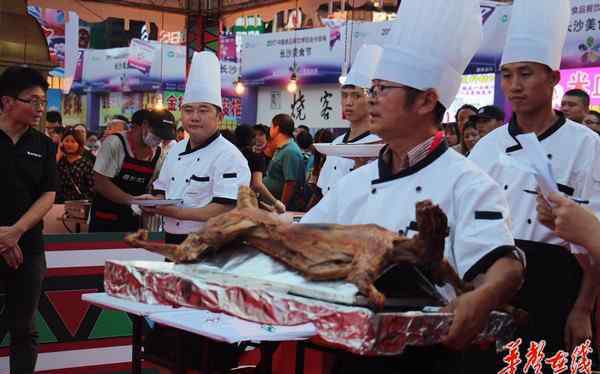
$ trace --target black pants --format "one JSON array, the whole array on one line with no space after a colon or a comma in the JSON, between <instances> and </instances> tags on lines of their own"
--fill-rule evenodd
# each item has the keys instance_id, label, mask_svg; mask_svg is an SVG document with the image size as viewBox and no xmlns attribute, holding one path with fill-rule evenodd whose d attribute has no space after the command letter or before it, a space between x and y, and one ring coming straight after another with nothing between
<instances>
[{"instance_id":1,"label":"black pants","mask_svg":"<svg viewBox=\"0 0 600 374\"><path fill-rule=\"evenodd\" d=\"M0 280L3 284L6 295L2 316L0 320L2 327L10 333L10 374L22 374L33 373L37 359L38 335L35 325L35 315L42 289L43 280L46 270L45 253L34 255L27 255L20 267L16 271L9 268L4 259L0 257Z\"/></svg>"}]
</instances>

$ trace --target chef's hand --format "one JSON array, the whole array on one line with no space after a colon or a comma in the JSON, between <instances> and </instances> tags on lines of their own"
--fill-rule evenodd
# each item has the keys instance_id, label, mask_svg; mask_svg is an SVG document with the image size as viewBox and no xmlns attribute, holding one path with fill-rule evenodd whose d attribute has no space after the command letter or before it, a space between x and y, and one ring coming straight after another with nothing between
<instances>
[{"instance_id":1,"label":"chef's hand","mask_svg":"<svg viewBox=\"0 0 600 374\"><path fill-rule=\"evenodd\" d=\"M1 256L10 268L14 270L18 269L23 262L23 255L20 248L17 244L16 246L2 252Z\"/></svg>"},{"instance_id":2,"label":"chef's hand","mask_svg":"<svg viewBox=\"0 0 600 374\"><path fill-rule=\"evenodd\" d=\"M174 205L160 205L162 206L157 206L153 209L155 213L156 214L162 216L178 219L179 219L179 217L180 209L178 208Z\"/></svg>"},{"instance_id":3,"label":"chef's hand","mask_svg":"<svg viewBox=\"0 0 600 374\"><path fill-rule=\"evenodd\" d=\"M442 343L449 348L455 350L461 350L468 346L487 325L490 314L494 307L494 302L493 297L488 294L483 286L472 291L465 293L458 297L441 311L454 313L453 321L448 334L445 338Z\"/></svg>"},{"instance_id":4,"label":"chef's hand","mask_svg":"<svg viewBox=\"0 0 600 374\"><path fill-rule=\"evenodd\" d=\"M552 208L544 198L539 191L536 199L537 203L537 208L538 218L539 222L553 231L555 230L555 225L554 227L556 217L554 216Z\"/></svg>"},{"instance_id":5,"label":"chef's hand","mask_svg":"<svg viewBox=\"0 0 600 374\"><path fill-rule=\"evenodd\" d=\"M553 231L560 237L572 243L587 247L598 244L600 233L600 222L593 212L568 198L556 193L552 193L549 197L550 202L555 205L552 211L555 218Z\"/></svg>"},{"instance_id":6,"label":"chef's hand","mask_svg":"<svg viewBox=\"0 0 600 374\"><path fill-rule=\"evenodd\" d=\"M15 225L11 226L0 226L0 253L7 250L11 249L17 246L20 239L24 232L19 228Z\"/></svg>"},{"instance_id":7,"label":"chef's hand","mask_svg":"<svg viewBox=\"0 0 600 374\"><path fill-rule=\"evenodd\" d=\"M286 212L286 207L280 200L276 200L275 204L272 206L274 207L276 212L280 214L282 214Z\"/></svg>"},{"instance_id":8,"label":"chef's hand","mask_svg":"<svg viewBox=\"0 0 600 374\"><path fill-rule=\"evenodd\" d=\"M565 344L569 352L571 352L575 349L577 345L584 343L587 339L592 340L592 332L591 311L575 306L569 314L565 328L564 337L565 335Z\"/></svg>"}]
</instances>

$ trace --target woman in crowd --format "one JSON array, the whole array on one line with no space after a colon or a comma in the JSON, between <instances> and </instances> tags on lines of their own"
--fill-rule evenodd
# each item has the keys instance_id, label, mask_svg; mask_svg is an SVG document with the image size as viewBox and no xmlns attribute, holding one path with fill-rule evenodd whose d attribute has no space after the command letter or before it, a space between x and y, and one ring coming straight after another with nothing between
<instances>
[{"instance_id":1,"label":"woman in crowd","mask_svg":"<svg viewBox=\"0 0 600 374\"><path fill-rule=\"evenodd\" d=\"M325 155L315 150L313 150L314 155L312 164L309 170L307 166L307 187L311 192L311 196L306 207L307 211L309 210L321 200L323 196L321 189L317 185L318 178L326 159ZM314 139L314 143L331 143L334 139L333 133L327 129L320 129L315 134Z\"/></svg>"},{"instance_id":2,"label":"woman in crowd","mask_svg":"<svg viewBox=\"0 0 600 374\"><path fill-rule=\"evenodd\" d=\"M64 132L61 143L60 148L62 156L58 162L57 168L59 179L59 186L56 201L60 203L71 200L86 200L92 198L92 189L94 184L93 177L93 168L95 160L88 157L82 157L85 150L82 134L71 127Z\"/></svg>"},{"instance_id":3,"label":"woman in crowd","mask_svg":"<svg viewBox=\"0 0 600 374\"><path fill-rule=\"evenodd\" d=\"M241 125L235 128L235 144L248 161L251 174L251 178L250 187L259 195L259 199L272 207L279 213L284 213L286 209L285 205L279 200L275 198L263 183L263 176L266 170L266 159L264 154L255 151L255 136L256 132L251 126Z\"/></svg>"},{"instance_id":4,"label":"woman in crowd","mask_svg":"<svg viewBox=\"0 0 600 374\"><path fill-rule=\"evenodd\" d=\"M460 107L456 113L456 119L459 130L461 134L463 133L465 124L469 121L470 117L476 115L478 110L475 106L469 104L465 104Z\"/></svg>"},{"instance_id":5,"label":"woman in crowd","mask_svg":"<svg viewBox=\"0 0 600 374\"><path fill-rule=\"evenodd\" d=\"M258 153L264 154L264 151L267 145L269 140L269 128L261 124L253 125L253 129L255 137L255 142L254 151Z\"/></svg>"},{"instance_id":6,"label":"woman in crowd","mask_svg":"<svg viewBox=\"0 0 600 374\"><path fill-rule=\"evenodd\" d=\"M460 144L460 136L457 123L455 122L451 122L453 123L449 123L445 124L444 130L446 139L447 140L448 146L452 147L457 145Z\"/></svg>"},{"instance_id":7,"label":"woman in crowd","mask_svg":"<svg viewBox=\"0 0 600 374\"><path fill-rule=\"evenodd\" d=\"M462 137L461 146L461 152L464 156L468 156L470 152L473 148L480 138L479 132L476 123L473 121L468 121L464 126Z\"/></svg>"}]
</instances>

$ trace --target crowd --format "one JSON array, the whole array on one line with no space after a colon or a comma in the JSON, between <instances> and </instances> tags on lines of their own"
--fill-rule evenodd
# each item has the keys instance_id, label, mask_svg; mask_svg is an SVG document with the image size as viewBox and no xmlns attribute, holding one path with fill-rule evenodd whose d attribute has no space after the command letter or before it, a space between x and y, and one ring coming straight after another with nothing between
<instances>
[{"instance_id":1,"label":"crowd","mask_svg":"<svg viewBox=\"0 0 600 374\"><path fill-rule=\"evenodd\" d=\"M515 0L510 28L501 64L501 88L514 113L508 119L500 107L465 105L458 110L455 123L441 124L446 110L455 100L464 71L480 45L481 26L479 0L454 2L403 0L399 16L402 22L394 22L388 46L361 46L341 90L342 113L350 127L342 134L296 126L289 114L276 114L269 125L239 125L235 131L219 131L223 116L218 57L208 51L194 54L181 109L181 127L170 112L140 110L131 117L115 116L106 125L103 134L93 134L82 125L64 128L58 113L46 113L46 136L33 129L45 113L47 82L33 69L13 66L0 75L0 155L5 161L0 167L8 182L2 185L0 223L0 274L10 282L7 308L11 337L11 371L32 372L36 351L36 335L31 326L37 306L45 264L41 219L55 202L83 199L91 200L90 231L133 231L142 226L141 216L162 216L166 244L179 244L191 233L202 229L208 220L234 208L240 186L249 186L258 194L262 208L276 212L305 211L301 224L376 224L410 238L419 233L414 205L429 199L446 213L449 234L444 243L444 256L461 279L476 286L459 296L443 290L452 301L444 310L455 314L444 343L426 347L409 347L400 357L380 358L348 357L336 363L336 373L397 372L399 368L418 367L425 373L498 372L494 348L468 346L484 327L491 312L509 303L528 312L529 319L515 331L524 349L543 341L548 353L569 352L593 339L593 314L597 299L597 263L600 259L599 223L596 213L600 211L600 114L590 109L590 97L578 88L565 93L559 111L552 108L553 89L559 81L560 56L568 24L567 0L549 8L542 0ZM520 134L535 133L549 160L561 194L542 196L531 173L506 161L523 157ZM315 150L314 143L385 145L375 159L324 156ZM572 253L567 241L584 247L590 256ZM171 206L151 201L169 199Z\"/></svg>"}]
</instances>

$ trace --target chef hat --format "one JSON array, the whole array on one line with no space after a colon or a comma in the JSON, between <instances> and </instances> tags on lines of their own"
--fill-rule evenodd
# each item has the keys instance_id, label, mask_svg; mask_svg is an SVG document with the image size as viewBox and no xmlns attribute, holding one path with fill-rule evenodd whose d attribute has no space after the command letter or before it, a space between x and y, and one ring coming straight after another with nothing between
<instances>
[{"instance_id":1,"label":"chef hat","mask_svg":"<svg viewBox=\"0 0 600 374\"><path fill-rule=\"evenodd\" d=\"M537 62L548 66L553 70L559 70L562 50L566 39L571 10L569 0L554 0L550 2L546 0L515 0L513 4L512 15L502 59L501 65L517 62Z\"/></svg>"},{"instance_id":2,"label":"chef hat","mask_svg":"<svg viewBox=\"0 0 600 374\"><path fill-rule=\"evenodd\" d=\"M220 63L215 54L211 52L204 51L202 52L195 52L193 56L191 68L188 77L184 96L182 104L199 103L210 103L222 109Z\"/></svg>"},{"instance_id":3,"label":"chef hat","mask_svg":"<svg viewBox=\"0 0 600 374\"><path fill-rule=\"evenodd\" d=\"M358 51L349 73L348 74L344 83L343 86L351 85L363 88L370 88L372 84L372 78L383 50L382 47L375 45L368 45L364 44Z\"/></svg>"},{"instance_id":4,"label":"chef hat","mask_svg":"<svg viewBox=\"0 0 600 374\"><path fill-rule=\"evenodd\" d=\"M392 29L384 43L384 49L373 79L388 80L420 90L435 89L442 105L449 109L459 89L464 71L480 46L482 37L481 14L479 0L402 0L398 12L398 17L392 24Z\"/></svg>"}]
</instances>

